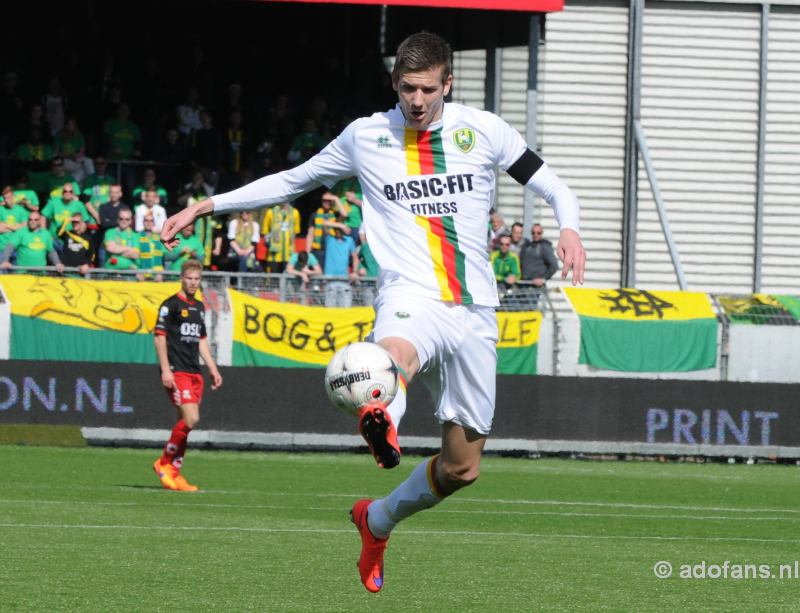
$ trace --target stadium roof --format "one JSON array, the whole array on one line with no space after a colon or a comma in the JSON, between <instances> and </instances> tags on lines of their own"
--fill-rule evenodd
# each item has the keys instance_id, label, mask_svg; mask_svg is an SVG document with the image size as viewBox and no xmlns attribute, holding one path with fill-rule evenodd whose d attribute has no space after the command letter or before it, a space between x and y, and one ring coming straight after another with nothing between
<instances>
[{"instance_id":1,"label":"stadium roof","mask_svg":"<svg viewBox=\"0 0 800 613\"><path fill-rule=\"evenodd\" d=\"M271 0L279 2L296 2L381 5L444 8L473 9L536 12L550 12L563 10L564 0Z\"/></svg>"}]
</instances>

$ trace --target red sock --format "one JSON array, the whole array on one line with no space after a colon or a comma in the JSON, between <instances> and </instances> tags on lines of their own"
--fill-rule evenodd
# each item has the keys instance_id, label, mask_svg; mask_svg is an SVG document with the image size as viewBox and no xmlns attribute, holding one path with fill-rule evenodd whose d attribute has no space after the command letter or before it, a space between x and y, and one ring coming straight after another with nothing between
<instances>
[{"instance_id":1,"label":"red sock","mask_svg":"<svg viewBox=\"0 0 800 613\"><path fill-rule=\"evenodd\" d=\"M191 430L186 424L184 420L180 419L176 424L173 429L169 440L165 446L161 459L161 465L171 464L180 470L183 461L183 457L185 453L188 436Z\"/></svg>"}]
</instances>

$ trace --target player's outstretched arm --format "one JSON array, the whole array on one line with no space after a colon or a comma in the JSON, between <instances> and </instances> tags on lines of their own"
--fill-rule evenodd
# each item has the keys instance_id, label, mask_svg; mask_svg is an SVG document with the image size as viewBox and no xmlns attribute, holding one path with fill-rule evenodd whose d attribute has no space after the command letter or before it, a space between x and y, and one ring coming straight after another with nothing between
<instances>
[{"instance_id":1,"label":"player's outstretched arm","mask_svg":"<svg viewBox=\"0 0 800 613\"><path fill-rule=\"evenodd\" d=\"M213 213L214 204L212 199L204 199L189 206L167 219L163 226L160 237L160 240L170 252L180 242L176 237L179 231L194 223L196 218Z\"/></svg>"}]
</instances>

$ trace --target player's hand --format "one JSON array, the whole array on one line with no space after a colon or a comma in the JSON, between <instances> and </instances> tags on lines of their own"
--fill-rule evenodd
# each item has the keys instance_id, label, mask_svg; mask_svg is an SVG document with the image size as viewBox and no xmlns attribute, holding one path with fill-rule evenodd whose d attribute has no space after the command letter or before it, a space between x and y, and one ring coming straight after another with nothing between
<instances>
[{"instance_id":1,"label":"player's hand","mask_svg":"<svg viewBox=\"0 0 800 613\"><path fill-rule=\"evenodd\" d=\"M213 202L210 198L194 203L167 219L162 228L160 239L166 248L170 251L180 243L177 237L179 231L193 223L197 217L213 212Z\"/></svg>"},{"instance_id":2,"label":"player's hand","mask_svg":"<svg viewBox=\"0 0 800 613\"><path fill-rule=\"evenodd\" d=\"M223 381L222 377L218 370L216 370L211 373L212 381L212 387L211 385L212 390L215 390L222 386Z\"/></svg>"},{"instance_id":3,"label":"player's hand","mask_svg":"<svg viewBox=\"0 0 800 613\"><path fill-rule=\"evenodd\" d=\"M562 280L566 279L570 270L572 270L572 285L583 284L584 278L586 255L580 236L575 230L566 228L561 231L556 251L557 255L563 262L562 276Z\"/></svg>"},{"instance_id":4,"label":"player's hand","mask_svg":"<svg viewBox=\"0 0 800 613\"><path fill-rule=\"evenodd\" d=\"M175 389L174 375L171 370L166 371L162 371L161 375L162 385L165 389L171 390Z\"/></svg>"}]
</instances>

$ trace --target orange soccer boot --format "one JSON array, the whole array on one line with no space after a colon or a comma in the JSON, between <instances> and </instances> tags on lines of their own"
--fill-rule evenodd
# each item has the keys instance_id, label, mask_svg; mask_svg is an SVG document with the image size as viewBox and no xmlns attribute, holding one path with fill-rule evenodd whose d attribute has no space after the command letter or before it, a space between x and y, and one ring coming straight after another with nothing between
<instances>
[{"instance_id":1,"label":"orange soccer boot","mask_svg":"<svg viewBox=\"0 0 800 613\"><path fill-rule=\"evenodd\" d=\"M174 482L178 491L186 491L191 492L198 491L199 487L190 483L177 471L174 477Z\"/></svg>"},{"instance_id":2,"label":"orange soccer boot","mask_svg":"<svg viewBox=\"0 0 800 613\"><path fill-rule=\"evenodd\" d=\"M362 583L369 592L377 593L382 589L384 582L384 552L387 546L388 538L380 539L373 536L367 524L367 512L372 499L361 499L354 504L350 512L351 520L359 531L362 543L360 556L357 564Z\"/></svg>"},{"instance_id":3,"label":"orange soccer boot","mask_svg":"<svg viewBox=\"0 0 800 613\"><path fill-rule=\"evenodd\" d=\"M179 489L176 483L175 478L177 471L171 464L162 465L159 457L153 464L153 468L164 488L177 491Z\"/></svg>"}]
</instances>

